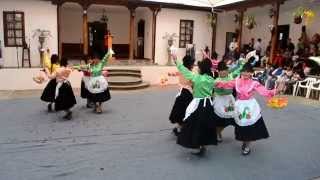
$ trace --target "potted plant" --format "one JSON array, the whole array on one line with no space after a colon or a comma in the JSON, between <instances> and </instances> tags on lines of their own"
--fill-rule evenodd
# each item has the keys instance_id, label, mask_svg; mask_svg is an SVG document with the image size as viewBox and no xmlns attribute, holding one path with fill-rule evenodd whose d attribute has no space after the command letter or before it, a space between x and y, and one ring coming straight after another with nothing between
<instances>
[{"instance_id":1,"label":"potted plant","mask_svg":"<svg viewBox=\"0 0 320 180\"><path fill-rule=\"evenodd\" d=\"M255 19L256 18L252 15L249 15L245 17L245 26L249 29L251 30L252 29L257 25Z\"/></svg>"},{"instance_id":2,"label":"potted plant","mask_svg":"<svg viewBox=\"0 0 320 180\"><path fill-rule=\"evenodd\" d=\"M32 38L38 37L38 40L40 44L39 48L40 56L40 63L43 64L43 54L45 50L44 47L44 43L45 43L47 38L52 37L51 34L52 33L48 30L41 29L38 29L34 30Z\"/></svg>"},{"instance_id":3,"label":"potted plant","mask_svg":"<svg viewBox=\"0 0 320 180\"><path fill-rule=\"evenodd\" d=\"M215 15L213 13L209 13L207 17L208 19L208 21L211 27L215 25L217 23L217 19Z\"/></svg>"},{"instance_id":4,"label":"potted plant","mask_svg":"<svg viewBox=\"0 0 320 180\"><path fill-rule=\"evenodd\" d=\"M51 34L52 33L48 30L37 29L33 32L33 36L32 36L33 38L38 37L38 40L40 44L39 50L41 51L45 50L43 48L45 42L48 37L52 37Z\"/></svg>"},{"instance_id":5,"label":"potted plant","mask_svg":"<svg viewBox=\"0 0 320 180\"><path fill-rule=\"evenodd\" d=\"M304 18L306 20L306 24L309 24L311 22L315 15L314 11L313 11L310 9L308 9L304 7L299 7L294 11L293 15L294 19L294 23L297 24L301 24Z\"/></svg>"},{"instance_id":6,"label":"potted plant","mask_svg":"<svg viewBox=\"0 0 320 180\"><path fill-rule=\"evenodd\" d=\"M171 65L171 63L172 65L170 56L171 50L173 47L174 42L176 39L176 38L180 37L175 33L171 33L173 34L166 33L164 37L163 35L163 39L166 39L168 43L168 49L167 47L168 53L168 60L167 65Z\"/></svg>"}]
</instances>

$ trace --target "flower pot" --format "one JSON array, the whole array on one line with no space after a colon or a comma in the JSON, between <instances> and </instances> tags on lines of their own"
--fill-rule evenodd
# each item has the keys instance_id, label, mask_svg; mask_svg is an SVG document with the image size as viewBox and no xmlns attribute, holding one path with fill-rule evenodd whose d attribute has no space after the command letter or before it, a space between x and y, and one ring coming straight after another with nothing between
<instances>
[{"instance_id":1,"label":"flower pot","mask_svg":"<svg viewBox=\"0 0 320 180\"><path fill-rule=\"evenodd\" d=\"M301 24L302 22L302 17L301 16L298 16L294 17L294 23L297 24Z\"/></svg>"},{"instance_id":2,"label":"flower pot","mask_svg":"<svg viewBox=\"0 0 320 180\"><path fill-rule=\"evenodd\" d=\"M254 28L254 24L252 23L248 23L247 22L246 27L251 30L252 29Z\"/></svg>"}]
</instances>

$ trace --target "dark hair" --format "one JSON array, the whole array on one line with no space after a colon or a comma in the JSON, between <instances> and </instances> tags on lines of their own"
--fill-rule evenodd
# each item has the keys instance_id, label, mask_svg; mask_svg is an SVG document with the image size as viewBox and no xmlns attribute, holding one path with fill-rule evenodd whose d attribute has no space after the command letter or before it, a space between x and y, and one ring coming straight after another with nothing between
<instances>
[{"instance_id":1,"label":"dark hair","mask_svg":"<svg viewBox=\"0 0 320 180\"><path fill-rule=\"evenodd\" d=\"M59 56L57 54L53 54L51 57L51 65L50 69L51 73L53 69L53 64L58 64L59 60Z\"/></svg>"},{"instance_id":2,"label":"dark hair","mask_svg":"<svg viewBox=\"0 0 320 180\"><path fill-rule=\"evenodd\" d=\"M262 40L263 39L259 38L258 41L261 42Z\"/></svg>"},{"instance_id":3,"label":"dark hair","mask_svg":"<svg viewBox=\"0 0 320 180\"><path fill-rule=\"evenodd\" d=\"M199 73L202 75L206 74L212 77L213 77L213 74L211 70L212 66L212 65L211 61L207 58L206 59L202 59L204 60L198 62Z\"/></svg>"},{"instance_id":4,"label":"dark hair","mask_svg":"<svg viewBox=\"0 0 320 180\"><path fill-rule=\"evenodd\" d=\"M68 67L68 59L65 57L63 57L60 62L60 66L66 67L67 65Z\"/></svg>"},{"instance_id":5,"label":"dark hair","mask_svg":"<svg viewBox=\"0 0 320 180\"><path fill-rule=\"evenodd\" d=\"M190 70L192 70L195 60L189 55L185 55L187 56L184 56L183 61L183 65Z\"/></svg>"},{"instance_id":6,"label":"dark hair","mask_svg":"<svg viewBox=\"0 0 320 180\"><path fill-rule=\"evenodd\" d=\"M220 61L218 64L218 68L217 66L218 71L223 71L228 70L228 68L225 62L224 61Z\"/></svg>"},{"instance_id":7,"label":"dark hair","mask_svg":"<svg viewBox=\"0 0 320 180\"><path fill-rule=\"evenodd\" d=\"M218 54L214 51L212 54L212 58L215 59L219 58L218 57Z\"/></svg>"},{"instance_id":8,"label":"dark hair","mask_svg":"<svg viewBox=\"0 0 320 180\"><path fill-rule=\"evenodd\" d=\"M242 72L248 72L253 73L254 71L252 66L248 61L243 67L241 71Z\"/></svg>"},{"instance_id":9,"label":"dark hair","mask_svg":"<svg viewBox=\"0 0 320 180\"><path fill-rule=\"evenodd\" d=\"M57 54L53 54L51 57L51 64L57 64L59 61L59 56Z\"/></svg>"}]
</instances>

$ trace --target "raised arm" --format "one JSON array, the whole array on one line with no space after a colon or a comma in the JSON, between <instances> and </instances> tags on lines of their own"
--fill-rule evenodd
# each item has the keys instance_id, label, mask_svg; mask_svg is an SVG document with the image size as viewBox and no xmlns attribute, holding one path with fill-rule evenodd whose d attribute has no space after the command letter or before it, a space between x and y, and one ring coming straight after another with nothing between
<instances>
[{"instance_id":1,"label":"raised arm","mask_svg":"<svg viewBox=\"0 0 320 180\"><path fill-rule=\"evenodd\" d=\"M230 72L229 74L232 78L236 78L236 77L240 76L241 71L244 65L244 63L239 61L239 63L238 67L237 67Z\"/></svg>"},{"instance_id":2,"label":"raised arm","mask_svg":"<svg viewBox=\"0 0 320 180\"><path fill-rule=\"evenodd\" d=\"M217 81L215 84L216 87L222 89L233 89L235 86L235 80L230 80L232 81Z\"/></svg>"},{"instance_id":3,"label":"raised arm","mask_svg":"<svg viewBox=\"0 0 320 180\"><path fill-rule=\"evenodd\" d=\"M101 63L102 68L107 64L109 60L112 56L114 53L111 49L105 54L105 55L102 59L100 63Z\"/></svg>"},{"instance_id":4,"label":"raised arm","mask_svg":"<svg viewBox=\"0 0 320 180\"><path fill-rule=\"evenodd\" d=\"M184 77L188 80L194 81L193 80L198 76L195 74L191 71L185 67L181 61L176 61L176 64L177 68L182 75Z\"/></svg>"},{"instance_id":5,"label":"raised arm","mask_svg":"<svg viewBox=\"0 0 320 180\"><path fill-rule=\"evenodd\" d=\"M255 81L254 90L260 94L262 96L269 98L273 97L276 93L276 89L270 90L268 90L264 87L266 86L264 86L258 82Z\"/></svg>"}]
</instances>

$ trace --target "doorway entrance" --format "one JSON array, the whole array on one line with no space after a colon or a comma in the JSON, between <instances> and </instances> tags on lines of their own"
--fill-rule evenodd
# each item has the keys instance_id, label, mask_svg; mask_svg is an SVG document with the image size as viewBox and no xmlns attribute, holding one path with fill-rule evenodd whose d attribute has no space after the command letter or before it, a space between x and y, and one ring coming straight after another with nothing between
<instances>
[{"instance_id":1,"label":"doorway entrance","mask_svg":"<svg viewBox=\"0 0 320 180\"><path fill-rule=\"evenodd\" d=\"M97 22L94 22L88 23L89 32L88 30L89 36L88 46L89 48L89 54L93 54L94 53L99 54L100 57L104 57L103 56L106 52L106 48L104 43L104 39L105 35L107 32L107 24L99 22L95 21Z\"/></svg>"},{"instance_id":2,"label":"doorway entrance","mask_svg":"<svg viewBox=\"0 0 320 180\"><path fill-rule=\"evenodd\" d=\"M289 36L290 29L290 25L279 25L278 28L278 35L277 33L278 44L279 48L284 49L288 48L287 47L287 43Z\"/></svg>"},{"instance_id":3,"label":"doorway entrance","mask_svg":"<svg viewBox=\"0 0 320 180\"><path fill-rule=\"evenodd\" d=\"M145 32L145 20L141 19L138 23L137 38L137 58L140 59L144 59L144 48Z\"/></svg>"}]
</instances>

